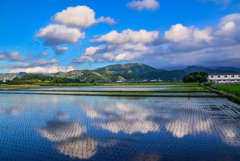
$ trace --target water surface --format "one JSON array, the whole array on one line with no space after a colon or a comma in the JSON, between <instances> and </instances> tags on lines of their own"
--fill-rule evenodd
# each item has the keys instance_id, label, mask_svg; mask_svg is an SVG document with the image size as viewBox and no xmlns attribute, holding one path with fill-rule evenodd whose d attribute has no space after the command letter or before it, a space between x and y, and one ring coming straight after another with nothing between
<instances>
[{"instance_id":1,"label":"water surface","mask_svg":"<svg viewBox=\"0 0 240 161\"><path fill-rule=\"evenodd\" d=\"M105 161L108 160L141 160L208 160L239 160L240 146L240 129L239 122L240 107L226 99L220 98L166 98L162 97L158 98L144 97L139 98L133 97L82 96L39 95L0 94L0 143L1 147L0 152L0 156L1 160L97 160Z\"/></svg>"}]
</instances>

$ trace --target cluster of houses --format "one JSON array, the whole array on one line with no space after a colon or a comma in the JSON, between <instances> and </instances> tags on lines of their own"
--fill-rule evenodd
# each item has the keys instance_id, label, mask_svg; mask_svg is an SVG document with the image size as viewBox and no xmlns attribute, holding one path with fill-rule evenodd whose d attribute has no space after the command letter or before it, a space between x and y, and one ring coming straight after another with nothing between
<instances>
[{"instance_id":1,"label":"cluster of houses","mask_svg":"<svg viewBox=\"0 0 240 161\"><path fill-rule=\"evenodd\" d=\"M240 73L220 73L222 74L216 73L209 73L208 76L208 81L214 81L216 83L220 83L218 84L225 83L239 83L240 81Z\"/></svg>"}]
</instances>

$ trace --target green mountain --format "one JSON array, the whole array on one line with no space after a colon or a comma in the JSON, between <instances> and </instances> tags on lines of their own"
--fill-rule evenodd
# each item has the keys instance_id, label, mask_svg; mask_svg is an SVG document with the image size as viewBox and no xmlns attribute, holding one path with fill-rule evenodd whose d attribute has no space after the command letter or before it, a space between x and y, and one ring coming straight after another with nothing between
<instances>
[{"instance_id":1,"label":"green mountain","mask_svg":"<svg viewBox=\"0 0 240 161\"><path fill-rule=\"evenodd\" d=\"M150 80L157 79L157 80L160 79L164 81L169 81L176 80L178 81L183 79L183 78L187 73L185 71L181 70L174 70L170 71L155 71L141 74L137 75L142 79Z\"/></svg>"},{"instance_id":2,"label":"green mountain","mask_svg":"<svg viewBox=\"0 0 240 161\"><path fill-rule=\"evenodd\" d=\"M112 71L119 72L127 70L131 70L132 72L136 74L139 73L145 73L155 71L165 71L162 69L157 69L145 64L139 63L126 63L128 64L123 64L109 65L105 67L95 69L94 71L96 72L105 71Z\"/></svg>"},{"instance_id":3,"label":"green mountain","mask_svg":"<svg viewBox=\"0 0 240 161\"><path fill-rule=\"evenodd\" d=\"M92 70L75 70L68 72L60 72L47 75L51 77L43 78L41 74L41 79L35 78L29 78L33 75L26 75L28 81L33 80L30 82L53 82L51 83L58 82L109 82L124 81L122 82L131 81L139 81L148 80L148 81L156 79L157 80L161 79L163 81L170 81L174 80L178 81L183 80L184 76L190 73L196 72L203 71L207 73L224 73L229 72L233 73L238 71L237 68L229 68L227 67L219 69L212 69L201 67L194 66L190 66L182 70L173 70L169 71L161 69L157 69L145 64L139 63L126 63L128 64L123 64L109 65L105 67L99 68ZM28 73L0 73L0 80L11 80L16 77L21 77ZM27 81L24 76L19 82L23 81Z\"/></svg>"},{"instance_id":4,"label":"green mountain","mask_svg":"<svg viewBox=\"0 0 240 161\"><path fill-rule=\"evenodd\" d=\"M51 74L48 76L53 76L57 77L66 78L76 79L83 75L87 73L91 73L93 71L89 70L72 70L74 71L66 72L60 72Z\"/></svg>"},{"instance_id":5,"label":"green mountain","mask_svg":"<svg viewBox=\"0 0 240 161\"><path fill-rule=\"evenodd\" d=\"M8 84L28 84L45 83L79 83L80 81L75 79L63 78L59 78L55 77L42 74L27 74L21 77L22 78L16 77L12 80L11 81L7 81Z\"/></svg>"},{"instance_id":6,"label":"green mountain","mask_svg":"<svg viewBox=\"0 0 240 161\"><path fill-rule=\"evenodd\" d=\"M94 82L112 82L121 81L125 82L132 79L136 80L140 80L139 77L130 70L127 70L119 72L111 71L107 71L95 72L87 73L77 78L81 81Z\"/></svg>"},{"instance_id":7,"label":"green mountain","mask_svg":"<svg viewBox=\"0 0 240 161\"><path fill-rule=\"evenodd\" d=\"M175 70L169 71L161 69L157 69L145 64L139 63L129 63L125 64L121 64L111 65L93 70L76 70L64 73L64 72L55 73L50 75L51 76L66 78L77 79L81 81L92 82L106 82L127 81L136 81L160 79L164 81L170 81L175 80L179 81L183 79L184 76L190 73L194 72L203 71L209 73L223 73L227 71L225 71L217 69L212 69L201 67L194 66L190 66L182 70Z\"/></svg>"}]
</instances>

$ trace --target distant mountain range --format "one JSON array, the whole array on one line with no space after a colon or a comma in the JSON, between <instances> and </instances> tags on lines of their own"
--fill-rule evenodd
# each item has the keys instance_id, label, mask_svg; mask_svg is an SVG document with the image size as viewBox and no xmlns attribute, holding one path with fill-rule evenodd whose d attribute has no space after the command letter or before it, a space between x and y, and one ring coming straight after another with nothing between
<instances>
[{"instance_id":1,"label":"distant mountain range","mask_svg":"<svg viewBox=\"0 0 240 161\"><path fill-rule=\"evenodd\" d=\"M64 73L62 72L52 74L49 76L61 77L65 77L75 79L79 79L83 81L87 81L92 82L90 81L105 82L109 82L113 81L114 82L118 80L125 81L133 81L152 80L157 79L155 80L170 81L174 80L178 81L182 80L184 76L190 73L199 71L203 71L209 73L215 73L238 72L237 67L233 70L229 70L226 68L222 70L218 69L213 69L201 67L194 66L190 66L182 70L173 70L169 71L162 69L157 69L145 64L139 63L128 63L126 64L122 64L110 65L105 67L99 68L92 70L76 70ZM233 69L234 68L229 68L229 69Z\"/></svg>"},{"instance_id":2,"label":"distant mountain range","mask_svg":"<svg viewBox=\"0 0 240 161\"><path fill-rule=\"evenodd\" d=\"M92 70L75 70L68 72L60 72L51 74L48 76L60 77L65 78L78 79L82 81L91 82L93 81L98 82L105 82L128 81L135 81L150 80L159 79L163 81L170 81L175 80L179 81L183 79L184 76L190 73L199 71L203 71L209 73L224 73L228 72L233 73L240 72L240 69L232 67L223 67L215 69L205 68L206 67L188 66L187 68L180 70L172 70L170 71L162 69L157 69L145 64L139 63L126 63L128 64L123 64L109 65L105 67L99 68ZM15 77L20 77L28 73L20 72L22 73L0 73L0 80L5 80L3 79L11 80Z\"/></svg>"}]
</instances>

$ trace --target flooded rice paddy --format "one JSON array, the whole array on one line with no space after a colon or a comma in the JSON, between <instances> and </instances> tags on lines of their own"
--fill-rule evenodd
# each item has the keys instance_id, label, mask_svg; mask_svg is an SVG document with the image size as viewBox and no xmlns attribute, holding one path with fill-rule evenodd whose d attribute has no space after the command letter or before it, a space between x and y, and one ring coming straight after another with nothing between
<instances>
[{"instance_id":1,"label":"flooded rice paddy","mask_svg":"<svg viewBox=\"0 0 240 161\"><path fill-rule=\"evenodd\" d=\"M150 97L153 96L158 97L164 96L169 97L167 96L182 97L219 97L216 93L210 92L204 91L206 92L184 92L186 93L180 92L173 92L175 93L169 92L155 92L151 91L150 93L149 91L143 92L145 91L139 92L130 91L128 92L109 91L103 92L92 92L84 91L86 92L76 91L77 92L71 91L59 91L55 90L51 91L45 90L47 91L41 90L22 90L18 91L0 91L0 93L11 94L37 94L56 95L80 95L99 96L146 96Z\"/></svg>"},{"instance_id":2,"label":"flooded rice paddy","mask_svg":"<svg viewBox=\"0 0 240 161\"><path fill-rule=\"evenodd\" d=\"M42 90L51 91L55 90L70 91L196 91L205 91L205 89L201 87L197 86L189 86L171 85L141 85L143 86L137 85L124 85L120 86L106 86L82 87L62 87L44 88L38 88L28 89L31 90Z\"/></svg>"},{"instance_id":3,"label":"flooded rice paddy","mask_svg":"<svg viewBox=\"0 0 240 161\"><path fill-rule=\"evenodd\" d=\"M129 96L121 97L99 96L80 96L25 94L6 94L2 93L0 97L0 160L25 160L33 161L48 160L75 160L112 161L139 161L180 160L240 160L240 106L224 98L192 98L166 97L133 97Z\"/></svg>"}]
</instances>

